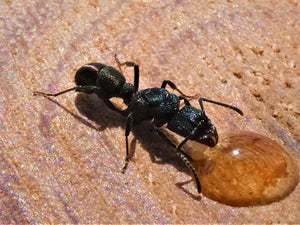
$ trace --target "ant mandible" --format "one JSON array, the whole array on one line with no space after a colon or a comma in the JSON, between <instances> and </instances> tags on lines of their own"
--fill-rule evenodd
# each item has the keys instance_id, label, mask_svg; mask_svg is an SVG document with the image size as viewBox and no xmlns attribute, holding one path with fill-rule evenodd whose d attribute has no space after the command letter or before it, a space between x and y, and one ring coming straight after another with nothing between
<instances>
[{"instance_id":1,"label":"ant mandible","mask_svg":"<svg viewBox=\"0 0 300 225\"><path fill-rule=\"evenodd\" d=\"M75 75L75 87L56 93L55 94L35 91L33 95L52 96L58 96L70 91L82 92L88 94L94 93L103 100L107 107L127 117L125 133L126 145L126 153L125 164L122 170L123 174L127 168L130 158L128 138L132 127L146 120L152 120L153 127L161 137L176 148L173 148L178 156L191 171L195 179L197 187L197 191L201 193L201 186L199 178L189 159L191 158L180 148L189 140L193 140L213 148L218 142L218 134L216 128L206 114L203 105L203 101L209 102L218 105L232 109L241 115L243 115L242 111L236 107L226 104L204 98L199 98L200 110L190 105L188 98L195 98L195 96L189 96L180 91L172 81L164 80L160 88L151 88L138 91L139 83L139 67L136 63L128 61L121 63L115 54L115 59L120 69L123 65L134 68L134 84L127 83L123 74L113 67L98 63L90 63L79 68ZM184 140L177 146L172 142L166 134L158 128L167 123L167 128L180 136L184 137ZM110 100L113 97L121 97L128 108L122 111L114 106ZM180 96L168 92L166 88L167 85L180 93ZM180 101L184 100L184 105L180 110Z\"/></svg>"}]
</instances>

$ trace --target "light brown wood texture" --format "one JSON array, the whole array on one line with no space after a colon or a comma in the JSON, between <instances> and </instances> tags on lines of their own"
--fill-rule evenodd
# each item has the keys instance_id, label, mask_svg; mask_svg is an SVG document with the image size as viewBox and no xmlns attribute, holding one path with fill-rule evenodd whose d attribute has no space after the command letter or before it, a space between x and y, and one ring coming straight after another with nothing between
<instances>
[{"instance_id":1,"label":"light brown wood texture","mask_svg":"<svg viewBox=\"0 0 300 225\"><path fill-rule=\"evenodd\" d=\"M135 161L130 163L125 175L120 172L124 163L125 151L124 129L126 120L110 110L96 96L72 93L59 96L55 100L70 112L45 98L32 96L33 91L53 92L66 89L74 86L74 75L77 69L86 63L96 61L117 67L113 54L117 53L121 61L136 61L140 66L140 89L159 86L164 79L172 80L184 93L192 95L198 93L204 97L235 105L244 111L245 116L241 117L234 112L225 108L205 103L206 112L220 132L235 130L250 130L268 137L284 146L300 165L300 69L300 1L238 1L233 0L221 1L110 1L106 0L98 1L87 0L75 1L23 1L2 1L0 9L1 21L0 123L1 131L0 223L230 223L300 223L300 186L284 200L266 206L246 207L232 207L221 204L205 197L193 198L191 194L198 196L194 184L190 183L179 189L179 183L191 180L191 176L169 147L151 128L150 123L144 123L134 129L130 138L131 148L136 150ZM133 72L131 68L122 68L127 80L133 82ZM198 106L197 101L192 101L192 105ZM76 118L71 113L81 117Z\"/></svg>"}]
</instances>

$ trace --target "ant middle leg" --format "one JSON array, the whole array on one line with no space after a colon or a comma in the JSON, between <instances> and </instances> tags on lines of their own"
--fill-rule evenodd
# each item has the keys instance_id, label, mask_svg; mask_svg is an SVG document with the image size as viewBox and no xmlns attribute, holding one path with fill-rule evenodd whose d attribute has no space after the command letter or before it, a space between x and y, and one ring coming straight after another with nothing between
<instances>
[{"instance_id":1,"label":"ant middle leg","mask_svg":"<svg viewBox=\"0 0 300 225\"><path fill-rule=\"evenodd\" d=\"M181 95L182 96L190 100L195 99L200 97L200 95L198 94L192 96L184 94L181 90L177 88L177 87L172 81L168 80L164 80L161 86L161 88L166 88L167 84L168 85L174 90L178 91Z\"/></svg>"},{"instance_id":2,"label":"ant middle leg","mask_svg":"<svg viewBox=\"0 0 300 225\"><path fill-rule=\"evenodd\" d=\"M114 55L116 63L117 63L120 70L121 72L121 66L134 67L134 82L135 92L137 92L139 87L139 66L135 63L131 61L126 61L121 63L117 56L116 52Z\"/></svg>"},{"instance_id":3,"label":"ant middle leg","mask_svg":"<svg viewBox=\"0 0 300 225\"><path fill-rule=\"evenodd\" d=\"M170 145L176 149L178 144L175 140L171 140L173 139L171 138L164 132L158 127L154 125L154 129L158 134L161 137ZM183 151L181 150L180 150L181 152L186 158L191 159L191 157Z\"/></svg>"},{"instance_id":4,"label":"ant middle leg","mask_svg":"<svg viewBox=\"0 0 300 225\"><path fill-rule=\"evenodd\" d=\"M130 113L127 118L126 125L125 133L126 147L126 153L125 164L121 171L122 173L126 173L125 172L128 166L130 158L131 158L131 155L129 149L129 144L128 137L130 133L133 121L133 115L134 114Z\"/></svg>"}]
</instances>

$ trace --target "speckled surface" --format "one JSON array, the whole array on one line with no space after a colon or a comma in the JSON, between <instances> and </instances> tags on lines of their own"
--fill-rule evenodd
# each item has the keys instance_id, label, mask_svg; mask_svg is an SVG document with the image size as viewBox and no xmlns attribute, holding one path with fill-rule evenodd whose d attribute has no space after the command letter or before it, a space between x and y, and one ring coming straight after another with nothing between
<instances>
[{"instance_id":1,"label":"speckled surface","mask_svg":"<svg viewBox=\"0 0 300 225\"><path fill-rule=\"evenodd\" d=\"M130 163L127 173L123 175L120 171L124 163L125 149L124 127L125 120L107 109L101 100L95 97L69 93L54 100L83 119L76 118L57 104L44 98L31 96L33 91L57 91L72 87L75 71L86 62L96 61L116 66L112 55L117 52L120 59L138 62L141 71L140 88L159 86L164 79L173 80L185 94L201 93L205 97L236 105L244 111L245 117L236 116L234 112L205 103L206 112L220 131L243 129L251 130L269 137L285 146L300 165L300 97L300 69L300 8L299 1L197 1L85 1L42 1L4 1L0 3L0 66L0 132L0 169L0 223L300 223L300 189L298 184L295 191L284 200L264 206L239 208L226 206L204 197L194 198L185 192L197 193L192 183L184 186L185 191L175 184L190 180L188 173L169 148L152 130L148 122L135 129L131 138L136 137L136 143L132 142L136 155L135 162ZM132 69L123 69L129 81L133 80Z\"/></svg>"}]
</instances>

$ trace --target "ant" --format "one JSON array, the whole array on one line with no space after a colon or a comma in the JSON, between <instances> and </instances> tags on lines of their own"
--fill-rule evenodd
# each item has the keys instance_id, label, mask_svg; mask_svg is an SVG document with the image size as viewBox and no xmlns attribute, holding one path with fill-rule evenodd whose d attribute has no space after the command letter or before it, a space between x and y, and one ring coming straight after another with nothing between
<instances>
[{"instance_id":1,"label":"ant","mask_svg":"<svg viewBox=\"0 0 300 225\"><path fill-rule=\"evenodd\" d=\"M199 98L200 110L190 105L188 99L196 98L197 95L193 96L189 96L180 91L172 81L164 80L160 88L151 88L138 91L139 83L139 67L136 63L128 61L121 63L115 54L115 58L120 70L123 65L134 68L134 84L127 83L123 74L113 67L98 63L90 63L79 68L75 75L75 80L76 86L72 88L53 94L35 91L33 95L50 96L58 96L70 91L82 92L88 94L95 93L110 109L119 113L127 117L125 133L126 145L126 153L125 164L122 170L123 174L126 170L129 164L130 156L128 138L132 127L146 120L152 120L154 128L162 138L168 142L173 146L176 153L192 173L195 179L198 193L201 193L201 186L199 178L195 170L190 161L190 157L180 148L189 140L193 140L213 148L218 142L218 134L216 128L206 114L203 105L203 101L226 107L235 111L241 115L243 115L242 111L236 107L226 104L204 98ZM164 132L158 129L167 123L167 128L180 136L185 138L177 147ZM114 106L110 100L111 97L121 97L128 108L122 111ZM180 93L180 97L170 92L166 88L167 85ZM184 106L180 109L180 101L184 100Z\"/></svg>"}]
</instances>

